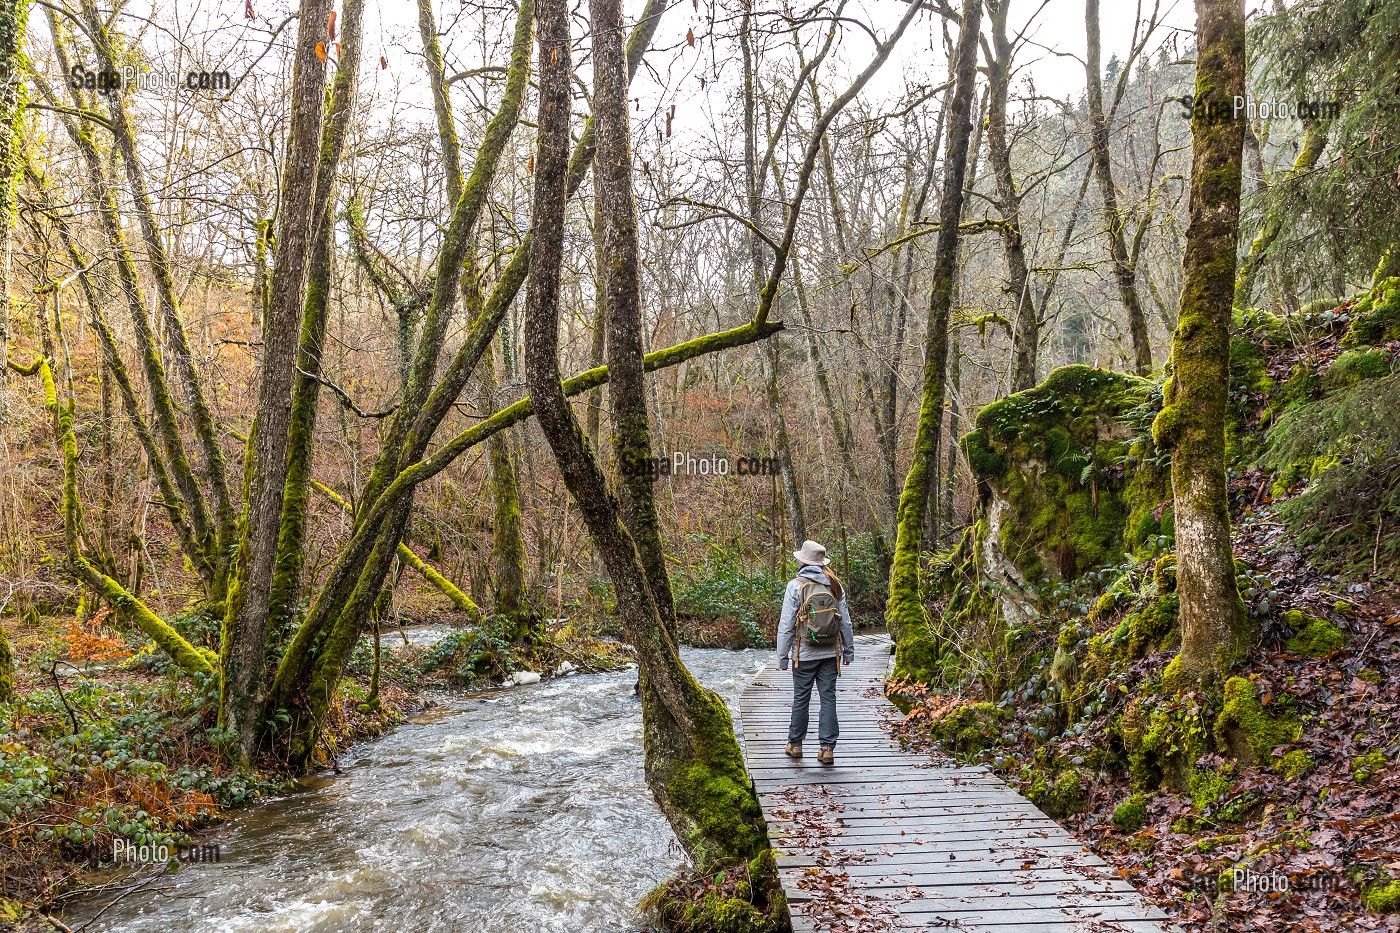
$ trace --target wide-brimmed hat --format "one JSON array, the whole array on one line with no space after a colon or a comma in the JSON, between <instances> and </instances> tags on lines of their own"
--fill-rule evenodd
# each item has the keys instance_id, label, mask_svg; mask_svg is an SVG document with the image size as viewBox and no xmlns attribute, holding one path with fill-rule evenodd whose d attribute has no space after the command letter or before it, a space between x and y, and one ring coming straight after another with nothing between
<instances>
[{"instance_id":1,"label":"wide-brimmed hat","mask_svg":"<svg viewBox=\"0 0 1400 933\"><path fill-rule=\"evenodd\" d=\"M824 546L811 540L805 540L801 548L793 553L795 558L801 563L806 565L825 566L830 562L826 556L827 550Z\"/></svg>"}]
</instances>

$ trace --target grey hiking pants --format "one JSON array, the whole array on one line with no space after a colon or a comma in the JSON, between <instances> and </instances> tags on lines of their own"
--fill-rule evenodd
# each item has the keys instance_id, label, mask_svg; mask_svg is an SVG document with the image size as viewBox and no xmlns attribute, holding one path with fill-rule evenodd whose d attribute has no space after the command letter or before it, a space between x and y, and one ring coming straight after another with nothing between
<instances>
[{"instance_id":1,"label":"grey hiking pants","mask_svg":"<svg viewBox=\"0 0 1400 933\"><path fill-rule=\"evenodd\" d=\"M801 745L808 730L811 693L815 682L820 698L820 715L818 736L821 746L836 746L839 733L836 704L837 658L833 657L816 660L802 661L793 668L794 696L788 738L790 744Z\"/></svg>"}]
</instances>

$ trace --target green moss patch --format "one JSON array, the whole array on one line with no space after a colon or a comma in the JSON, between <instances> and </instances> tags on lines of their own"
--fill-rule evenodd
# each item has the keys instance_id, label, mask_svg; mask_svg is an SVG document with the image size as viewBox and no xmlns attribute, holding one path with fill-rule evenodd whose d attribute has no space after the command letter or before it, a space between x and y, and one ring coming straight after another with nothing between
<instances>
[{"instance_id":1,"label":"green moss patch","mask_svg":"<svg viewBox=\"0 0 1400 933\"><path fill-rule=\"evenodd\" d=\"M1373 750L1353 759L1351 763L1351 769L1354 779L1359 783L1364 783L1387 765L1387 759L1384 752L1380 750Z\"/></svg>"},{"instance_id":2,"label":"green moss patch","mask_svg":"<svg viewBox=\"0 0 1400 933\"><path fill-rule=\"evenodd\" d=\"M1116 807L1111 815L1111 823L1122 833L1134 833L1138 831L1144 826L1146 819L1146 796L1139 793L1134 793Z\"/></svg>"},{"instance_id":3,"label":"green moss patch","mask_svg":"<svg viewBox=\"0 0 1400 933\"><path fill-rule=\"evenodd\" d=\"M1368 346L1400 338L1400 277L1392 277L1378 283L1352 309L1353 321L1342 340L1343 345L1349 347Z\"/></svg>"},{"instance_id":4,"label":"green moss patch","mask_svg":"<svg viewBox=\"0 0 1400 933\"><path fill-rule=\"evenodd\" d=\"M1088 789L1086 780L1079 769L1070 768L1056 773L1051 773L1044 770L1037 770L1025 792L1027 797L1049 816L1056 819L1061 819L1084 811L1088 804Z\"/></svg>"},{"instance_id":5,"label":"green moss patch","mask_svg":"<svg viewBox=\"0 0 1400 933\"><path fill-rule=\"evenodd\" d=\"M1346 635L1334 624L1326 620L1309 616L1301 611L1291 610L1285 614L1285 620L1295 632L1286 645L1287 650L1317 658L1326 657L1344 648L1347 641Z\"/></svg>"},{"instance_id":6,"label":"green moss patch","mask_svg":"<svg viewBox=\"0 0 1400 933\"><path fill-rule=\"evenodd\" d=\"M1254 683L1242 677L1232 677L1225 684L1223 706L1213 728L1218 747L1229 750L1236 759L1247 765L1270 762L1273 748L1296 741L1301 731L1300 724L1286 716L1273 716L1266 712L1257 695Z\"/></svg>"},{"instance_id":7,"label":"green moss patch","mask_svg":"<svg viewBox=\"0 0 1400 933\"><path fill-rule=\"evenodd\" d=\"M1367 380L1385 377L1391 373L1391 365L1389 356L1384 350L1372 349L1370 350L1351 350L1343 353L1334 360L1323 373L1322 380L1323 387L1328 391L1346 388Z\"/></svg>"},{"instance_id":8,"label":"green moss patch","mask_svg":"<svg viewBox=\"0 0 1400 933\"><path fill-rule=\"evenodd\" d=\"M1400 913L1400 880L1391 880L1371 884L1363 890L1362 901L1365 907L1372 912L1383 914Z\"/></svg>"}]
</instances>

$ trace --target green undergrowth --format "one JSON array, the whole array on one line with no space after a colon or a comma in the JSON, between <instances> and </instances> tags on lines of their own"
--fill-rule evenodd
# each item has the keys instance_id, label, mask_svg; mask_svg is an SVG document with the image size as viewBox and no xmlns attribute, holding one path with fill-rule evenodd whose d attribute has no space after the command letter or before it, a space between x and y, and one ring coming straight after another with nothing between
<instances>
[{"instance_id":1,"label":"green undergrowth","mask_svg":"<svg viewBox=\"0 0 1400 933\"><path fill-rule=\"evenodd\" d=\"M221 751L223 736L215 725L216 681L199 675L193 679L170 677L112 683L88 677L65 678L61 694L53 687L23 691L12 704L0 704L0 821L9 825L0 848L3 873L23 893L41 901L54 892L76 863L95 864L110 858L114 841L174 848L189 841L191 833L217 818L222 811L286 787L285 780L230 769Z\"/></svg>"},{"instance_id":2,"label":"green undergrowth","mask_svg":"<svg viewBox=\"0 0 1400 933\"><path fill-rule=\"evenodd\" d=\"M1378 576L1393 577L1400 562L1400 535L1384 535L1385 526L1400 527L1400 417L1400 377L1400 373L1358 382L1285 412L1270 432L1258 464L1272 475L1272 495L1288 500L1277 504L1276 515L1318 568L1332 572L1355 573L1374 570Z\"/></svg>"},{"instance_id":3,"label":"green undergrowth","mask_svg":"<svg viewBox=\"0 0 1400 933\"><path fill-rule=\"evenodd\" d=\"M771 646L774 641L783 590L786 584L781 563L743 552L737 545L726 546L712 537L696 535L687 542L687 549L699 553L696 558L686 561L672 577L673 593L682 637L685 642L707 646L748 647Z\"/></svg>"},{"instance_id":4,"label":"green undergrowth","mask_svg":"<svg viewBox=\"0 0 1400 933\"><path fill-rule=\"evenodd\" d=\"M768 849L747 863L741 862L704 875L691 871L682 872L651 891L640 905L644 911L658 919L670 933L781 933L790 929L787 902L778 878L773 850Z\"/></svg>"}]
</instances>

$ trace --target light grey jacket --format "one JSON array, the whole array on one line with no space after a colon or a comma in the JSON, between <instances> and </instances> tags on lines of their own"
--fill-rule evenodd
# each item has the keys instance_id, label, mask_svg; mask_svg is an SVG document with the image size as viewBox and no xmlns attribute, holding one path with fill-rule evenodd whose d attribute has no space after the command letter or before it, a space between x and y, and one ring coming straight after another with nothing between
<instances>
[{"instance_id":1,"label":"light grey jacket","mask_svg":"<svg viewBox=\"0 0 1400 933\"><path fill-rule=\"evenodd\" d=\"M797 578L787 584L777 636L777 648L778 666L780 670L787 670L792 660L796 643L796 615L801 606L801 592L804 581L827 583L827 579L820 566L804 565L798 572ZM848 664L854 660L854 643L852 626L843 589L842 598L837 602L841 621L839 639L843 663ZM820 648L803 645L799 660L816 660L836 657L836 647Z\"/></svg>"}]
</instances>

